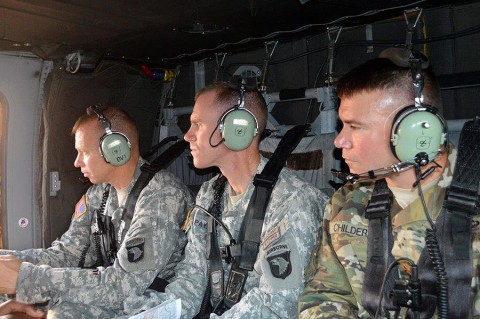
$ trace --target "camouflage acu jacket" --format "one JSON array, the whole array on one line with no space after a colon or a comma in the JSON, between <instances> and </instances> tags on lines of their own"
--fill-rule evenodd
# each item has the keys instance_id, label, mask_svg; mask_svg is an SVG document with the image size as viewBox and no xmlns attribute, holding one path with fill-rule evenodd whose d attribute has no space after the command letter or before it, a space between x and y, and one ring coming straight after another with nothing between
<instances>
[{"instance_id":1,"label":"camouflage acu jacket","mask_svg":"<svg viewBox=\"0 0 480 319\"><path fill-rule=\"evenodd\" d=\"M321 191L299 178L290 169L283 169L273 192L266 214L262 230L260 249L253 271L249 272L242 298L237 304L223 314L221 318L234 318L239 319L252 318L295 318L298 298L304 287L304 269L307 264L313 248L327 198ZM207 276L208 262L206 258L206 240L208 217L198 208L192 212L188 228L188 241L184 260L176 267L176 279L168 285L165 294L149 292L150 298L145 297L141 300L128 299L129 307L148 309L168 299L181 298L182 304L182 318L193 318L199 310L207 284ZM226 210L230 187L227 183L222 206L224 208L221 219L228 228L234 238L238 240L239 231L254 187L251 183L244 196L233 205L231 210ZM196 203L206 209L210 207L213 197L212 183L215 178L203 185L197 197ZM219 246L225 246L229 241L225 231L219 226L217 230ZM224 262L225 287L231 265ZM258 171L262 169L266 162L263 158ZM213 313L210 318L217 318Z\"/></svg>"},{"instance_id":2,"label":"camouflage acu jacket","mask_svg":"<svg viewBox=\"0 0 480 319\"><path fill-rule=\"evenodd\" d=\"M371 318L362 305L362 287L367 256L367 242L368 220L364 218L364 211L372 192L374 183L359 183L354 185L348 184L337 191L330 201L325 211L322 232L319 236L319 243L306 270L307 280L307 285L304 292L299 301L299 317L303 319L310 318ZM425 244L425 228L429 226L424 213L420 199L419 198L403 209L395 202L392 208L392 224L394 244L392 253L395 258L406 257L417 262ZM434 220L440 213L446 189L451 184L453 167L457 150L453 149L449 155L449 162L437 184L425 191L425 200ZM480 263L480 228L478 224L479 219L477 215L473 236L473 256L474 270L473 279L478 278L477 267ZM472 280L472 297L470 301L472 312L471 316L475 318L480 317L480 299L477 293L478 287L478 280Z\"/></svg>"},{"instance_id":3,"label":"camouflage acu jacket","mask_svg":"<svg viewBox=\"0 0 480 319\"><path fill-rule=\"evenodd\" d=\"M55 303L62 302L79 303L116 310L122 315L123 301L126 296L134 294L142 294L156 277L168 278L174 276L173 268L183 257L183 250L186 243L186 236L181 229L189 207L193 204L193 198L190 192L182 182L171 173L163 170L158 172L141 193L136 204L134 215L129 229L121 246L117 246L118 250L116 262L107 268L100 267L95 270L77 268L83 251L89 247L85 257L85 266L92 265L96 259L94 240L90 230L93 211L99 208L106 184L92 185L77 204L69 229L47 249L33 249L22 251L3 251L2 254L13 253L23 261L17 282L17 300L28 303L35 303L51 300ZM123 225L121 220L122 208L118 204L116 190L110 186L110 193L106 205L105 214L111 216L116 232L117 242L119 242ZM140 174L140 166L145 162L141 158L130 186L134 184Z\"/></svg>"}]
</instances>

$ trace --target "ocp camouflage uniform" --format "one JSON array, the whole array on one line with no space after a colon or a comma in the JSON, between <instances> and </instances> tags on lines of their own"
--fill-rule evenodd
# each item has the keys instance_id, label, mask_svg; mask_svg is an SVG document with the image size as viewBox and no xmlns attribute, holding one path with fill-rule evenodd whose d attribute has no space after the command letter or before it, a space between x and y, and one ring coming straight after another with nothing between
<instances>
[{"instance_id":1,"label":"ocp camouflage uniform","mask_svg":"<svg viewBox=\"0 0 480 319\"><path fill-rule=\"evenodd\" d=\"M174 267L183 257L182 253L186 242L186 235L181 229L189 207L193 204L193 198L185 185L171 173L164 170L157 173L141 193L136 204L134 215L129 229L121 246L117 244L118 249L117 258L111 267L92 269L77 269L83 252L89 247L85 255L85 266L94 265L97 258L91 224L94 210L99 209L106 184L92 185L79 202L69 228L61 238L53 242L49 249L33 249L21 251L1 251L2 254L12 253L23 260L18 278L16 300L27 303L38 303L51 300L49 315L55 318L108 318L123 314L123 301L126 296L143 294L151 284L155 277L170 278L174 275ZM115 188L110 186L110 192L104 213L112 217L117 243L119 242L124 224L121 218L123 209L119 205ZM140 159L130 186L130 191L140 174L140 167L145 161Z\"/></svg>"},{"instance_id":2,"label":"ocp camouflage uniform","mask_svg":"<svg viewBox=\"0 0 480 319\"><path fill-rule=\"evenodd\" d=\"M298 177L288 169L283 169L272 194L264 220L259 253L253 271L249 272L241 300L234 306L223 314L221 318L295 318L298 298L304 287L304 269L307 264L316 239L316 235L327 199L323 193ZM179 263L176 270L176 279L168 285L165 294L150 292L140 299L126 298L127 309L145 310L155 306L168 299L182 298L182 318L191 318L198 313L207 286L208 266L206 255L208 216L196 208L191 215L188 230L188 242L185 254L185 260ZM250 184L244 196L227 211L227 201L232 189L227 183L222 200L223 211L221 218L235 239L238 240L239 232L254 186ZM197 197L196 203L206 209L210 207L214 193L212 185L215 178L203 185ZM219 246L226 246L230 242L224 229L218 226L217 230ZM226 287L231 264L223 262L225 285ZM273 256L282 256L284 264L274 264ZM262 158L258 171L262 169L267 161ZM218 318L213 313L210 318Z\"/></svg>"},{"instance_id":3,"label":"ocp camouflage uniform","mask_svg":"<svg viewBox=\"0 0 480 319\"><path fill-rule=\"evenodd\" d=\"M325 211L322 232L319 236L320 245L315 249L306 271L307 285L299 303L299 317L303 319L310 318L370 318L369 314L362 306L362 287L366 265L368 239L367 241L368 220L364 218L364 211L373 190L373 182L366 183L347 184L336 192L330 201ZM425 245L425 229L430 228L419 197L413 202L403 209L394 201L391 208L393 237L394 242L392 252L395 258L406 257L417 262ZM437 218L442 208L446 188L451 184L456 154L456 150L452 149L448 159L448 164L437 183L424 192L426 203L433 220ZM480 229L479 225L480 217L476 215L473 222L473 255L474 271L472 283L472 297L470 301L473 318L480 318L480 299L477 293L478 287L476 265L480 265Z\"/></svg>"}]
</instances>

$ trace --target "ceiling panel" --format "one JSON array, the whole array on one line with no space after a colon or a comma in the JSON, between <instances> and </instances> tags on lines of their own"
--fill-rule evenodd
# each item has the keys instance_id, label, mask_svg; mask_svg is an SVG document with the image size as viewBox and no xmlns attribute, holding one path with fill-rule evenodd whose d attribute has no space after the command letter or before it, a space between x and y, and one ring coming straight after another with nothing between
<instances>
[{"instance_id":1,"label":"ceiling panel","mask_svg":"<svg viewBox=\"0 0 480 319\"><path fill-rule=\"evenodd\" d=\"M420 6L425 7L444 5L460 1L322 0L188 0L181 1L151 0L134 1L128 0L105 1L83 0L0 0L0 50L19 51L28 50L46 59L63 58L66 54L77 50L112 59L124 59L130 61L149 61L154 64L177 64L184 61L201 59L217 52L228 52L262 45L266 40L286 40L312 33L324 32L329 25L355 25L400 15L406 7Z\"/></svg>"}]
</instances>

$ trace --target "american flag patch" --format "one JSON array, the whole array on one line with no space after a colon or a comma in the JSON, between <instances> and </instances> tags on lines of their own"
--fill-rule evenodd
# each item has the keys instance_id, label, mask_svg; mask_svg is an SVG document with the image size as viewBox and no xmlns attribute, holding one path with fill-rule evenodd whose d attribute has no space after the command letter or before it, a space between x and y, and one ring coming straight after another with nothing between
<instances>
[{"instance_id":1,"label":"american flag patch","mask_svg":"<svg viewBox=\"0 0 480 319\"><path fill-rule=\"evenodd\" d=\"M82 196L82 197L76 205L75 208L75 219L78 219L87 212L87 207L85 195Z\"/></svg>"}]
</instances>

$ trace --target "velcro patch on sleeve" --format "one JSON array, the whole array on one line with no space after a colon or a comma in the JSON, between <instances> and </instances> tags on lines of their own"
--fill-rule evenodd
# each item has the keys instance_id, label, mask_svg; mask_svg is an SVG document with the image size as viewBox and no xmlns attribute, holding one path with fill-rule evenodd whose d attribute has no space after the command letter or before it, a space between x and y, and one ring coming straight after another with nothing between
<instances>
[{"instance_id":1,"label":"velcro patch on sleeve","mask_svg":"<svg viewBox=\"0 0 480 319\"><path fill-rule=\"evenodd\" d=\"M290 257L290 250L288 244L279 244L274 246L267 250L266 255L268 263L270 267L270 271L275 278L279 278L284 279L290 275L292 271L292 267Z\"/></svg>"},{"instance_id":2,"label":"velcro patch on sleeve","mask_svg":"<svg viewBox=\"0 0 480 319\"><path fill-rule=\"evenodd\" d=\"M287 214L278 225L269 230L262 240L262 246L264 250L266 250L268 246L280 238L286 233L289 228L288 218Z\"/></svg>"},{"instance_id":3,"label":"velcro patch on sleeve","mask_svg":"<svg viewBox=\"0 0 480 319\"><path fill-rule=\"evenodd\" d=\"M82 197L77 203L75 207L75 211L74 216L77 221L81 216L82 216L88 211L86 202L86 198L84 194Z\"/></svg>"},{"instance_id":4,"label":"velcro patch on sleeve","mask_svg":"<svg viewBox=\"0 0 480 319\"><path fill-rule=\"evenodd\" d=\"M126 243L126 247L128 254L128 261L134 263L132 262L137 262L143 259L144 255L144 249L145 239L140 237L136 237L138 238L133 238L127 241Z\"/></svg>"},{"instance_id":5,"label":"velcro patch on sleeve","mask_svg":"<svg viewBox=\"0 0 480 319\"><path fill-rule=\"evenodd\" d=\"M265 250L262 248L259 252L261 272L264 277L264 285L263 287L267 293L274 293L294 287L303 288L303 271L305 267L302 261L298 247L297 247L295 238L289 229L281 238L274 242ZM298 242L302 242L300 237Z\"/></svg>"}]
</instances>

